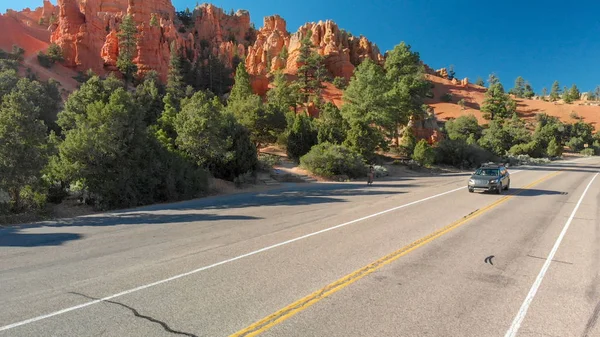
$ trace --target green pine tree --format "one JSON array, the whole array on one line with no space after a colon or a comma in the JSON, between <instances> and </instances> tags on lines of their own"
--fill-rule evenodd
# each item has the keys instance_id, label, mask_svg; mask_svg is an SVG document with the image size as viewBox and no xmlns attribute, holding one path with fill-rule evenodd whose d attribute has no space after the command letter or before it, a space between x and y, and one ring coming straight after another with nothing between
<instances>
[{"instance_id":1,"label":"green pine tree","mask_svg":"<svg viewBox=\"0 0 600 337\"><path fill-rule=\"evenodd\" d=\"M499 83L499 79L498 78L493 72L492 74L490 74L488 78L488 82L490 87L495 84Z\"/></svg>"},{"instance_id":2,"label":"green pine tree","mask_svg":"<svg viewBox=\"0 0 600 337\"><path fill-rule=\"evenodd\" d=\"M402 42L389 52L386 58L385 65L386 77L387 81L391 87L386 95L389 100L387 125L380 125L388 130L388 136L398 141L400 127L407 124L411 116L422 116L424 101L431 93L431 84L425 79L425 70L418 52L413 52L410 46Z\"/></svg>"},{"instance_id":3,"label":"green pine tree","mask_svg":"<svg viewBox=\"0 0 600 337\"><path fill-rule=\"evenodd\" d=\"M236 100L241 100L253 95L250 79L249 75L246 69L244 62L241 62L237 67L235 74L234 84L231 90L228 100L230 102Z\"/></svg>"},{"instance_id":4,"label":"green pine tree","mask_svg":"<svg viewBox=\"0 0 600 337\"><path fill-rule=\"evenodd\" d=\"M581 94L579 90L576 85L577 84L573 84L569 91L569 95L571 100L576 101L574 100L579 100L581 96Z\"/></svg>"},{"instance_id":5,"label":"green pine tree","mask_svg":"<svg viewBox=\"0 0 600 337\"><path fill-rule=\"evenodd\" d=\"M525 87L525 83L524 79L520 76L519 75L515 81L515 87L511 89L509 93L519 98L523 98L524 97Z\"/></svg>"},{"instance_id":6,"label":"green pine tree","mask_svg":"<svg viewBox=\"0 0 600 337\"><path fill-rule=\"evenodd\" d=\"M6 95L0 107L0 189L4 190L9 193L11 201L11 211L16 212L22 211L21 190L26 187L40 183L42 169L47 163L48 138L46 137L47 127L39 118L40 107L36 105L28 93L17 89Z\"/></svg>"},{"instance_id":7,"label":"green pine tree","mask_svg":"<svg viewBox=\"0 0 600 337\"><path fill-rule=\"evenodd\" d=\"M137 28L133 19L130 15L126 15L123 20L120 26L120 30L118 34L119 42L119 55L117 61L117 66L125 78L126 85L133 80L133 76L137 71L137 66L133 61L137 51Z\"/></svg>"},{"instance_id":8,"label":"green pine tree","mask_svg":"<svg viewBox=\"0 0 600 337\"><path fill-rule=\"evenodd\" d=\"M535 96L535 93L532 87L529 83L525 83L525 89L524 87L523 97L530 99Z\"/></svg>"},{"instance_id":9,"label":"green pine tree","mask_svg":"<svg viewBox=\"0 0 600 337\"><path fill-rule=\"evenodd\" d=\"M185 85L182 72L183 67L181 58L178 52L177 53L176 41L173 41L170 46L171 50L170 58L170 62L167 81L167 93L171 95L173 99L177 102L181 100L184 96L185 92Z\"/></svg>"},{"instance_id":10,"label":"green pine tree","mask_svg":"<svg viewBox=\"0 0 600 337\"><path fill-rule=\"evenodd\" d=\"M550 96L551 101L555 101L559 99L560 97L561 92L560 88L559 83L558 81L555 81L551 87Z\"/></svg>"},{"instance_id":11,"label":"green pine tree","mask_svg":"<svg viewBox=\"0 0 600 337\"><path fill-rule=\"evenodd\" d=\"M297 62L300 65L298 69L298 80L303 98L304 103L307 104L312 101L320 105L321 92L324 87L322 83L326 78L327 73L324 64L324 58L315 51L313 49L314 47L311 40L312 32L309 30L306 36L301 41L301 45L299 49L299 54Z\"/></svg>"},{"instance_id":12,"label":"green pine tree","mask_svg":"<svg viewBox=\"0 0 600 337\"><path fill-rule=\"evenodd\" d=\"M516 110L516 102L510 98L510 96L505 93L501 83L498 82L490 86L490 87L486 93L484 101L480 110L484 113L484 118L489 120L510 118Z\"/></svg>"},{"instance_id":13,"label":"green pine tree","mask_svg":"<svg viewBox=\"0 0 600 337\"><path fill-rule=\"evenodd\" d=\"M288 111L292 108L294 109L294 113L297 113L298 104L301 104L300 89L298 83L294 82L287 82L285 75L281 71L277 71L274 76L271 89L267 93L267 100L268 104L275 107L284 113Z\"/></svg>"}]
</instances>

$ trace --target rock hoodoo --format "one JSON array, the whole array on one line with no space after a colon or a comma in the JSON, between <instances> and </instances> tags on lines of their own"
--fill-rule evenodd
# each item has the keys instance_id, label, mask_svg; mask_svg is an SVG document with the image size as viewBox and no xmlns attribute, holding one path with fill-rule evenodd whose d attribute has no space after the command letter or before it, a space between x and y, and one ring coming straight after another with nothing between
<instances>
[{"instance_id":1,"label":"rock hoodoo","mask_svg":"<svg viewBox=\"0 0 600 337\"><path fill-rule=\"evenodd\" d=\"M243 10L227 13L211 4L202 4L191 10L176 12L170 0L58 0L57 6L53 6L48 0L44 0L43 6L33 10L27 9L21 12L9 11L9 14L30 25L32 21L47 20L52 33L50 42L58 44L62 48L66 66L82 71L90 69L99 74L115 71L119 52L118 31L124 15L131 15L138 28L138 47L134 60L141 74L154 69L164 81L168 72L171 42L176 40L176 47L186 55L192 63L200 57L217 56L228 66L234 66L234 59L245 60L248 71L253 77L256 92L263 93L268 89L268 75L276 69L294 76L298 68L297 60L301 41L310 30L315 50L325 58L326 67L332 77L350 78L356 66L367 57L381 64L384 59L376 46L364 37L355 37L340 28L332 21L305 24L294 34L288 33L286 21L278 15L265 17L262 29L256 30L252 26L249 13Z\"/></svg>"}]
</instances>

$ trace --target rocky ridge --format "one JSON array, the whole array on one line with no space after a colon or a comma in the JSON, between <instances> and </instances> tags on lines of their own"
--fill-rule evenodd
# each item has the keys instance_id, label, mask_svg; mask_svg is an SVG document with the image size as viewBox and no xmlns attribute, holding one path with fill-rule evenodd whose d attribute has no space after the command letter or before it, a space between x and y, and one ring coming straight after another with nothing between
<instances>
[{"instance_id":1,"label":"rocky ridge","mask_svg":"<svg viewBox=\"0 0 600 337\"><path fill-rule=\"evenodd\" d=\"M278 15L265 17L263 27L256 31L252 26L249 13L243 10L227 13L211 4L202 4L188 12L176 12L170 0L58 0L56 7L47 0L43 0L43 6L34 10L28 9L18 12L10 10L6 13L29 25L39 24L41 17L51 32L51 43L56 43L62 48L66 66L82 72L90 69L99 74L115 71L119 52L118 31L124 15L131 14L139 30L137 55L134 60L141 74L155 69L163 80L167 77L171 42L175 41L177 49L186 51L190 61L194 61L201 55L210 53L231 66L236 56L245 61L249 73L254 76L255 90L262 94L267 90L268 82L267 77L273 70L281 70L293 76L298 68L297 60L301 41L311 30L313 43L317 52L325 57L326 66L332 77L340 76L349 79L355 67L367 57L381 64L384 59L376 45L364 37L355 37L340 28L332 21L305 24L292 34L288 32L285 20ZM287 57L282 59L281 50L287 49Z\"/></svg>"}]
</instances>

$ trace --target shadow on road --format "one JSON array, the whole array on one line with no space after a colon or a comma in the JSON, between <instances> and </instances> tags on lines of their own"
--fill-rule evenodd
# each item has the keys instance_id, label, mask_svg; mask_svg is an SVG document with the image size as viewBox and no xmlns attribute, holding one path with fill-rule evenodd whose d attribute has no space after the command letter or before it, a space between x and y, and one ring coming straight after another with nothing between
<instances>
[{"instance_id":1,"label":"shadow on road","mask_svg":"<svg viewBox=\"0 0 600 337\"><path fill-rule=\"evenodd\" d=\"M172 204L155 205L97 215L85 216L75 218L0 228L0 247L22 247L57 246L69 241L81 239L82 235L74 233L32 233L25 230L40 228L97 227L129 225L144 225L186 223L217 221L249 221L263 219L259 217L243 215L227 215L195 213L182 215L181 211L202 211L245 208L267 206L291 206L310 205L347 202L348 197L363 196L391 195L405 193L397 189L415 186L408 184L376 182L375 186L369 186L365 184L345 183L294 185L267 192L230 195L204 199L193 200ZM162 214L153 212L173 212L170 214Z\"/></svg>"},{"instance_id":2,"label":"shadow on road","mask_svg":"<svg viewBox=\"0 0 600 337\"><path fill-rule=\"evenodd\" d=\"M600 166L587 165L559 164L545 164L538 166L520 167L516 167L508 168L513 170L536 171L550 171L563 170L569 172L575 172L598 173L600 170Z\"/></svg>"},{"instance_id":3,"label":"shadow on road","mask_svg":"<svg viewBox=\"0 0 600 337\"><path fill-rule=\"evenodd\" d=\"M32 224L20 226L13 226L0 229L0 247L25 247L58 246L66 242L76 240L83 238L82 234L70 233L32 233L24 232L24 230L47 227L52 227L56 228L65 227L79 227L86 226L90 227L99 226L136 225L147 225L169 223L184 223L210 221L230 221L235 220L242 221L263 219L255 216L202 214L162 214L140 213L82 217L72 219Z\"/></svg>"},{"instance_id":4,"label":"shadow on road","mask_svg":"<svg viewBox=\"0 0 600 337\"><path fill-rule=\"evenodd\" d=\"M510 187L509 191L503 191L503 195L505 196L528 197L532 197L546 195L567 195L569 192L564 192L548 190L533 189L511 188ZM494 192L485 191L478 193L489 195L498 195Z\"/></svg>"},{"instance_id":5,"label":"shadow on road","mask_svg":"<svg viewBox=\"0 0 600 337\"><path fill-rule=\"evenodd\" d=\"M367 187L366 184L320 184L305 188L304 187L257 193L244 194L226 197L220 197L210 200L200 199L168 206L168 210L233 209L269 206L292 206L311 205L331 203L342 203L347 202L347 197L363 196L396 195L406 193L406 192L395 190L388 190L387 188L404 188L416 185L402 184L385 184L375 181L373 186Z\"/></svg>"},{"instance_id":6,"label":"shadow on road","mask_svg":"<svg viewBox=\"0 0 600 337\"><path fill-rule=\"evenodd\" d=\"M66 242L81 239L83 235L72 233L20 233L20 229L14 228L0 229L0 247L28 247L51 246L59 246Z\"/></svg>"}]
</instances>

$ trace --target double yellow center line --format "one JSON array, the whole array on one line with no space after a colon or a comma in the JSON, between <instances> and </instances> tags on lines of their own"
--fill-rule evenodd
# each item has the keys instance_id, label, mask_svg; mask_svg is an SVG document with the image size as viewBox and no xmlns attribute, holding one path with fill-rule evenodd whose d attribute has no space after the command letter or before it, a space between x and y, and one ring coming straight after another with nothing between
<instances>
[{"instance_id":1,"label":"double yellow center line","mask_svg":"<svg viewBox=\"0 0 600 337\"><path fill-rule=\"evenodd\" d=\"M256 336L263 332L304 310L323 299L355 282L416 249L442 236L502 204L510 199L526 190L560 174L564 170L561 170L545 176L537 180L517 191L507 195L488 205L428 235L413 242L390 254L385 256L370 264L345 276L334 282L293 303L270 315L231 335L230 337L245 337Z\"/></svg>"}]
</instances>

